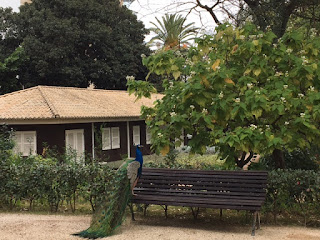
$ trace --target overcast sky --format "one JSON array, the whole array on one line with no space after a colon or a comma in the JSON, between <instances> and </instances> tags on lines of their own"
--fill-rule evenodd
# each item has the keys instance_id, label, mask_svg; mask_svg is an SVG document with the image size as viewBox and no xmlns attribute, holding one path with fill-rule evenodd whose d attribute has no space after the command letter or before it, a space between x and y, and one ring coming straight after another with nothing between
<instances>
[{"instance_id":1,"label":"overcast sky","mask_svg":"<svg viewBox=\"0 0 320 240\"><path fill-rule=\"evenodd\" d=\"M143 21L146 27L150 27L150 21L155 22L155 17L161 18L165 13L171 13L180 12L183 16L187 15L189 11L194 5L192 1L178 0L180 1L174 0L136 0L128 7L132 10L138 15L138 19ZM210 15L205 11L201 12L201 19L198 12L194 11L187 16L187 22L195 22L199 28L204 24L207 28L214 27L213 21ZM0 0L0 7L12 7L17 12L20 4L20 0Z\"/></svg>"},{"instance_id":2,"label":"overcast sky","mask_svg":"<svg viewBox=\"0 0 320 240\"><path fill-rule=\"evenodd\" d=\"M16 11L18 11L18 7L20 6L20 0L0 0L0 6L3 7L11 7Z\"/></svg>"},{"instance_id":3,"label":"overcast sky","mask_svg":"<svg viewBox=\"0 0 320 240\"><path fill-rule=\"evenodd\" d=\"M128 7L137 14L139 20L143 21L146 27L149 28L152 26L149 22L156 22L155 17L158 17L161 21L161 17L166 13L175 13L177 12L184 16L188 16L187 17L186 23L195 22L196 26L211 32L214 28L216 26L211 16L204 10L199 9L195 9L190 12L190 9L195 6L195 1L185 0L136 0ZM12 7L17 12L20 4L20 0L0 0L0 7ZM210 5L211 0L202 0L202 3L206 3ZM221 21L222 19L222 13L216 12ZM148 40L149 36L145 39Z\"/></svg>"}]
</instances>

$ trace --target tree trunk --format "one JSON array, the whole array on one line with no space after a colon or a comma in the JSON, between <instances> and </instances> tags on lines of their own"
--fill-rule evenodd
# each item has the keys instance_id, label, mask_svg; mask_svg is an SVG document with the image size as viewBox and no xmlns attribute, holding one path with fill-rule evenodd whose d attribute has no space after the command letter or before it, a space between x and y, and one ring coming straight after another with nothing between
<instances>
[{"instance_id":1,"label":"tree trunk","mask_svg":"<svg viewBox=\"0 0 320 240\"><path fill-rule=\"evenodd\" d=\"M273 158L273 159L275 163L276 168L285 169L285 161L283 151L279 149L275 149L272 154Z\"/></svg>"}]
</instances>

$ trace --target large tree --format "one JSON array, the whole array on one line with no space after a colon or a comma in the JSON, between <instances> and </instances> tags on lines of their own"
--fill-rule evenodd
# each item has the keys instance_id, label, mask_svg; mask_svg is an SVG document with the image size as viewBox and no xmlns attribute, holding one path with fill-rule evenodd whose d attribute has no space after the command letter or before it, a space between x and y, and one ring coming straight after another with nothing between
<instances>
[{"instance_id":1,"label":"large tree","mask_svg":"<svg viewBox=\"0 0 320 240\"><path fill-rule=\"evenodd\" d=\"M277 37L272 31L263 32L251 24L246 24L241 28L235 29L229 25L220 25L215 36L207 36L198 41L196 46L190 49L186 57L174 51L164 51L143 60L150 71L164 76L163 86L165 90L163 99L157 101L155 108L145 108L143 113L147 123L151 128L153 136L153 146L159 151L166 153L170 148L170 139L178 139L178 145L182 131L193 136L189 143L194 152L204 153L206 146L219 146L221 154L235 160L240 168L251 159L245 157L247 153L272 154L278 167L285 167L282 154L283 149L292 150L297 147L308 148L311 143L320 145L320 132L319 128L320 116L320 66L319 59L320 39L314 35L304 36L301 31L289 31L276 41ZM145 82L129 81L129 92L136 92L137 96L146 95L155 90Z\"/></svg>"},{"instance_id":2,"label":"large tree","mask_svg":"<svg viewBox=\"0 0 320 240\"><path fill-rule=\"evenodd\" d=\"M269 27L275 33L277 37L281 37L285 33L290 17L296 17L298 16L304 19L311 19L314 21L319 21L318 17L309 16L313 14L312 10L320 4L320 0L213 0L209 1L203 0L196 0L197 6L202 8L209 12L216 24L220 24L222 22L217 13L221 9L226 13L228 17L234 20L237 24L242 23L250 16L255 23L264 31ZM225 7L226 3L231 3L236 5L239 9L238 14L235 14ZM312 13L306 14L305 9L311 10Z\"/></svg>"},{"instance_id":3,"label":"large tree","mask_svg":"<svg viewBox=\"0 0 320 240\"><path fill-rule=\"evenodd\" d=\"M86 87L93 82L98 88L113 89L125 89L126 75L133 75L143 78L145 71L141 63L141 54L146 54L148 50L143 41L146 31L142 23L138 21L135 15L125 7L121 7L118 0L33 0L31 4L20 7L18 30L18 37L23 40L20 43L29 59L26 70L20 73L20 78L25 87L37 85L52 85Z\"/></svg>"}]
</instances>

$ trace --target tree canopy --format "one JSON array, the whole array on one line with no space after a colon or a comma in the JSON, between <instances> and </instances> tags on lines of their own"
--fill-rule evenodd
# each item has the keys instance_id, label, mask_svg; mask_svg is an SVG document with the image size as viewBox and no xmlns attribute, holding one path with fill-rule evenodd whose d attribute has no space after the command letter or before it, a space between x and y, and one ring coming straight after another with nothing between
<instances>
[{"instance_id":1,"label":"tree canopy","mask_svg":"<svg viewBox=\"0 0 320 240\"><path fill-rule=\"evenodd\" d=\"M320 114L320 66L319 59L320 39L314 35L304 36L301 31L289 31L276 41L277 37L271 30L264 32L258 29L252 24L246 24L240 28L234 28L227 23L218 27L216 36L206 36L198 40L195 47L190 48L186 56L182 55L179 51L164 51L144 59L144 63L150 71L163 76L164 98L156 102L155 108L143 108L143 115L153 134L153 146L157 152L166 153L173 144L171 140L176 139L175 143L180 144L182 131L186 134L193 135L188 144L192 147L193 152L204 153L207 146L218 146L223 157L228 156L237 162L239 166L245 164L244 158L238 158L246 153L273 154L275 158L278 152L284 149L291 151L297 147L306 148L312 143L319 144L320 134L319 126ZM154 91L153 87L144 82L130 80L128 84L130 93L134 92L138 96L147 95Z\"/></svg>"},{"instance_id":2,"label":"tree canopy","mask_svg":"<svg viewBox=\"0 0 320 240\"><path fill-rule=\"evenodd\" d=\"M20 40L14 47L21 45L28 60L19 73L19 79L25 87L37 85L54 85L65 86L86 87L91 83L95 84L97 88L112 89L126 89L125 77L130 74L141 78L145 76L146 71L141 62L141 55L149 52L143 41L146 30L143 25L130 10L125 7L120 7L118 0L85 0L81 1L75 0L34 0L30 3L20 7L17 24L8 29L15 28L16 39Z\"/></svg>"},{"instance_id":3,"label":"tree canopy","mask_svg":"<svg viewBox=\"0 0 320 240\"><path fill-rule=\"evenodd\" d=\"M294 18L299 17L305 20L310 20L312 26L316 22L320 22L319 16L314 9L319 7L320 1L318 0L212 0L210 5L208 2L201 0L196 0L197 6L202 8L209 12L216 24L222 24L217 14L218 10L222 9L227 15L231 19L235 21L237 25L244 23L248 17L251 17L255 24L259 26L262 30L265 30L270 27L277 37L281 37L285 32L290 18ZM239 12L235 14L225 7L226 3L233 4L239 8Z\"/></svg>"},{"instance_id":4,"label":"tree canopy","mask_svg":"<svg viewBox=\"0 0 320 240\"><path fill-rule=\"evenodd\" d=\"M189 40L193 39L198 29L198 28L194 27L194 23L185 24L185 18L178 14L166 14L162 18L161 22L156 16L157 23L151 22L154 27L149 29L156 34L150 41L150 43L157 41L166 49L175 48L180 48L182 44L188 44Z\"/></svg>"}]
</instances>

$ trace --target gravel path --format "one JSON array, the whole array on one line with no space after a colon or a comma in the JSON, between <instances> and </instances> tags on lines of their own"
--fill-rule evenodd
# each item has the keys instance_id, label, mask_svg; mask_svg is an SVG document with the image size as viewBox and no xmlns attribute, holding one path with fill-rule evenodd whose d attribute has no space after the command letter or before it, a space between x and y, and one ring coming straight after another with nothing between
<instances>
[{"instance_id":1,"label":"gravel path","mask_svg":"<svg viewBox=\"0 0 320 240\"><path fill-rule=\"evenodd\" d=\"M262 226L262 229L257 231L255 237L250 237L250 225L235 225L225 222L207 223L199 221L167 219L167 220L162 217L156 220L148 217L133 222L129 219L118 229L115 235L104 239L113 240L208 240L244 240L248 239L261 240L276 240L280 239L291 240L320 240L320 229L297 227ZM85 216L40 215L30 214L10 214L0 213L0 240L65 240L82 239L71 235L87 228L90 224L91 216Z\"/></svg>"}]
</instances>

